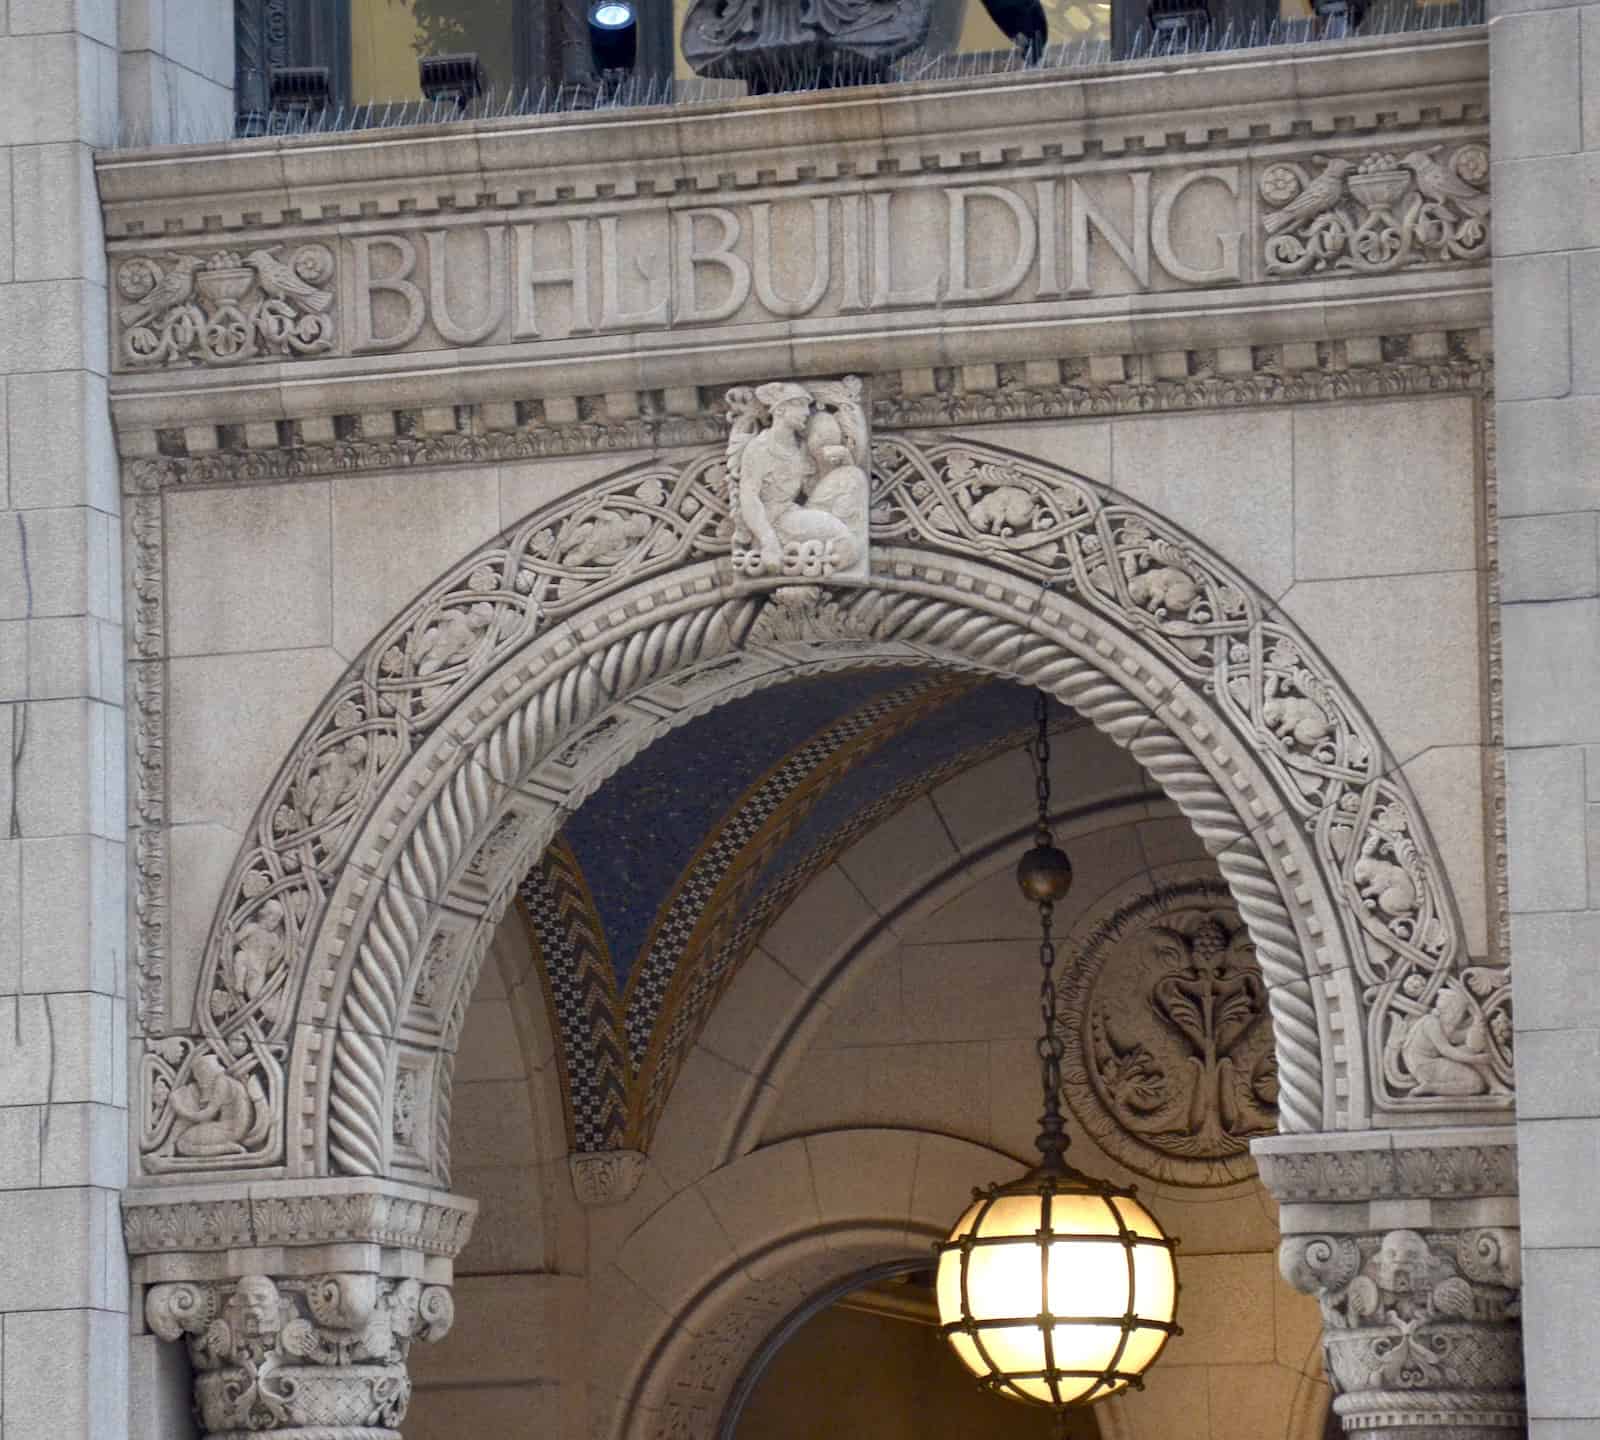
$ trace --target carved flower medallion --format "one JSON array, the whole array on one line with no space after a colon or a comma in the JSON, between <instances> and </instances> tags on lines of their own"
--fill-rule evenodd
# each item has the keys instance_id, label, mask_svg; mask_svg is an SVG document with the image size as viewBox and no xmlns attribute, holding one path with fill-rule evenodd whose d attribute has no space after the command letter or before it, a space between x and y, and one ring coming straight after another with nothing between
<instances>
[{"instance_id":1,"label":"carved flower medallion","mask_svg":"<svg viewBox=\"0 0 1600 1440\"><path fill-rule=\"evenodd\" d=\"M1061 984L1064 1095L1076 1118L1114 1159L1156 1180L1191 1186L1226 1186L1254 1174L1247 1146L1251 1137L1277 1130L1277 1073L1265 988L1248 934L1227 888L1218 877L1193 868L1130 897L1124 890L1089 911L1067 941L1067 973Z\"/></svg>"}]
</instances>

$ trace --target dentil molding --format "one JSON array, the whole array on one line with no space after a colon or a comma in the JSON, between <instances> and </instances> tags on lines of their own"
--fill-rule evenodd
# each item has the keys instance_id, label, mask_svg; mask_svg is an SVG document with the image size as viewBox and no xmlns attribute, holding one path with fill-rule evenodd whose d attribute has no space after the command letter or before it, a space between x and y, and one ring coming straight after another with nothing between
<instances>
[{"instance_id":1,"label":"dentil molding","mask_svg":"<svg viewBox=\"0 0 1600 1440\"><path fill-rule=\"evenodd\" d=\"M1484 391L1493 385L1488 331L1462 330L1357 337L1336 341L1097 356L882 372L870 377L868 420L878 430L1075 419ZM272 483L360 471L418 469L723 444L730 430L729 386L698 386L684 389L327 416L245 425L192 425L161 430L119 426L125 491L150 495L171 486ZM139 598L154 588L155 518L144 515L137 533L148 538L132 556L141 578Z\"/></svg>"}]
</instances>

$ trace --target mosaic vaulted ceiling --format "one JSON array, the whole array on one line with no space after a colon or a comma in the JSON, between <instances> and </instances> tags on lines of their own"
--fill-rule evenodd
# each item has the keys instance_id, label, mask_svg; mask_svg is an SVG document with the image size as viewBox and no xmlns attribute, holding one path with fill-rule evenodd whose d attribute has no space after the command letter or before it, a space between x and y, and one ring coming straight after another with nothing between
<instances>
[{"instance_id":1,"label":"mosaic vaulted ceiling","mask_svg":"<svg viewBox=\"0 0 1600 1440\"><path fill-rule=\"evenodd\" d=\"M576 814L520 886L561 1055L570 1143L578 1152L647 1146L679 1068L741 962L807 880L873 826L950 777L1021 741L1032 722L1033 693L1016 685L927 670L878 668L801 680L735 701L656 742L603 786Z\"/></svg>"}]
</instances>

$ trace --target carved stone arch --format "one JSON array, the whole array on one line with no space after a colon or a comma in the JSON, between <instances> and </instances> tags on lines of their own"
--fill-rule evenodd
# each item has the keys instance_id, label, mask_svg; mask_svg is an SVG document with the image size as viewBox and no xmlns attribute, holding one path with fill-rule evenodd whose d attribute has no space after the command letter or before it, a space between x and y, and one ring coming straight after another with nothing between
<instances>
[{"instance_id":1,"label":"carved stone arch","mask_svg":"<svg viewBox=\"0 0 1600 1440\"><path fill-rule=\"evenodd\" d=\"M1314 647L1235 571L1185 532L1081 476L961 437L886 440L875 447L872 579L851 587L750 592L736 583L727 556L727 508L718 455L636 466L528 518L454 567L390 624L330 696L268 789L212 927L196 1008L204 1034L146 1056L146 1087L174 1089L200 1054L214 1054L248 1082L269 1125L242 1154L188 1161L172 1153L160 1105L146 1105L148 1169L386 1175L447 1183L447 1153L406 1153L394 1143L389 1105L398 1070L415 1071L446 1136L453 1048L477 963L521 873L582 799L658 734L736 696L812 670L863 664L959 666L1046 688L1128 749L1192 821L1234 892L1268 981L1283 1078L1281 1118L1285 1130L1362 1129L1391 1111L1428 1111L1432 1120L1508 1104L1509 1058L1495 1051L1497 1083L1479 1096L1433 1096L1397 1067L1394 1036L1448 987L1489 1015L1505 1003L1505 976L1468 966L1450 887L1404 777L1391 773L1374 727Z\"/></svg>"}]
</instances>

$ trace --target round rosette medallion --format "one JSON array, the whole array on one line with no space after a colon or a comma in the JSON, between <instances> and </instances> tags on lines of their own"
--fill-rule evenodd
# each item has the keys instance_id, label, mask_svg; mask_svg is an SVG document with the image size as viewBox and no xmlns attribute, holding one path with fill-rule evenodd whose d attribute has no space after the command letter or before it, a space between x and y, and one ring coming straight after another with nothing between
<instances>
[{"instance_id":1,"label":"round rosette medallion","mask_svg":"<svg viewBox=\"0 0 1600 1440\"><path fill-rule=\"evenodd\" d=\"M1066 975L1060 983L1064 1097L1079 1122L1108 1154L1131 1169L1160 1182L1193 1187L1229 1186L1254 1174L1248 1141L1277 1130L1277 1071L1266 993L1252 944L1229 891L1215 872L1191 866L1168 870L1114 892L1085 913L1066 940Z\"/></svg>"}]
</instances>

